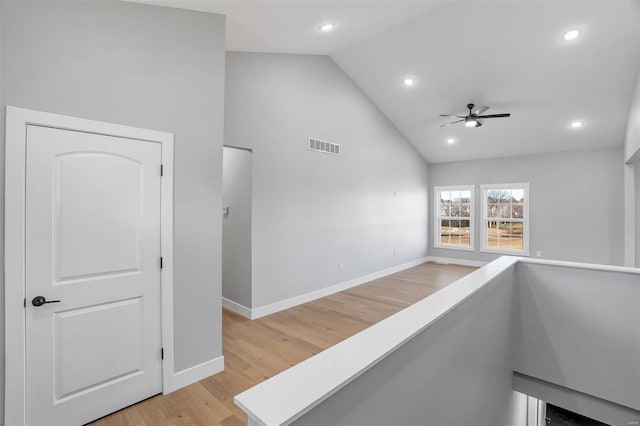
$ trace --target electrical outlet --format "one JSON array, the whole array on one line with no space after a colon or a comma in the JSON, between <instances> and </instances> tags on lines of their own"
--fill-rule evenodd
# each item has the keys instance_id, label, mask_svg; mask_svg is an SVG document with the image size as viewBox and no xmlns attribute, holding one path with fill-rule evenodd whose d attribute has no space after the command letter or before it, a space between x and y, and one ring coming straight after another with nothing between
<instances>
[{"instance_id":1,"label":"electrical outlet","mask_svg":"<svg viewBox=\"0 0 640 426\"><path fill-rule=\"evenodd\" d=\"M343 264L344 263L340 262L338 264L338 270L341 271L343 270Z\"/></svg>"},{"instance_id":2,"label":"electrical outlet","mask_svg":"<svg viewBox=\"0 0 640 426\"><path fill-rule=\"evenodd\" d=\"M396 256L396 249L394 249L393 252L393 256Z\"/></svg>"},{"instance_id":3,"label":"electrical outlet","mask_svg":"<svg viewBox=\"0 0 640 426\"><path fill-rule=\"evenodd\" d=\"M537 252L536 250L536 256L538 257L542 257L542 253L539 249Z\"/></svg>"}]
</instances>

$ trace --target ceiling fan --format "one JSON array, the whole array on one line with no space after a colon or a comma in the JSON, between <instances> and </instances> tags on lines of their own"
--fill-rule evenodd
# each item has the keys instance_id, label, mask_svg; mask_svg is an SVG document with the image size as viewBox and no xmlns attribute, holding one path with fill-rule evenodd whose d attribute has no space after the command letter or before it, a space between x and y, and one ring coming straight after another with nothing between
<instances>
[{"instance_id":1,"label":"ceiling fan","mask_svg":"<svg viewBox=\"0 0 640 426\"><path fill-rule=\"evenodd\" d=\"M466 106L469 110L469 114L467 116L453 115L439 115L442 117L459 118L459 120L444 124L439 127L445 127L460 122L464 122L465 126L470 127L479 127L483 125L480 119L495 118L510 117L510 113L499 114L485 115L481 115L490 108L487 106L483 106L478 108L474 110L475 105L471 103Z\"/></svg>"}]
</instances>

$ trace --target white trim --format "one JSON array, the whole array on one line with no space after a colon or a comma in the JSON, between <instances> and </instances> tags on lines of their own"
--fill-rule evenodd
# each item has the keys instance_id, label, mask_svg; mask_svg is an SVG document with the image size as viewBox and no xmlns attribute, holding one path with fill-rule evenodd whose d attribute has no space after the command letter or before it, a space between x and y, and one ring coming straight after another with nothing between
<instances>
[{"instance_id":1,"label":"white trim","mask_svg":"<svg viewBox=\"0 0 640 426\"><path fill-rule=\"evenodd\" d=\"M514 268L519 258L504 256L473 272L433 294L306 360L235 396L234 401L256 425L288 425L318 405L417 335L438 321L504 273Z\"/></svg>"},{"instance_id":2,"label":"white trim","mask_svg":"<svg viewBox=\"0 0 640 426\"><path fill-rule=\"evenodd\" d=\"M173 134L149 130L7 106L6 110L5 207L5 393L5 425L24 425L26 417L25 322L24 302L25 294L25 175L26 129L28 124L160 143L164 174L161 189L161 250L165 266L161 273L162 344L165 356L163 362L163 393L172 388L173 368L173 234Z\"/></svg>"},{"instance_id":3,"label":"white trim","mask_svg":"<svg viewBox=\"0 0 640 426\"><path fill-rule=\"evenodd\" d=\"M640 264L636 266L636 258L635 253L640 247L636 247L636 215L640 213L636 211L636 198L635 177L636 173L640 173L640 161L635 167L631 164L626 164L623 166L624 170L624 258L623 265L631 267L640 267Z\"/></svg>"},{"instance_id":4,"label":"white trim","mask_svg":"<svg viewBox=\"0 0 640 426\"><path fill-rule=\"evenodd\" d=\"M441 264L449 264L465 266L481 267L485 266L488 262L483 261L462 259L431 256L427 257L427 261L436 263Z\"/></svg>"},{"instance_id":5,"label":"white trim","mask_svg":"<svg viewBox=\"0 0 640 426\"><path fill-rule=\"evenodd\" d=\"M324 297L334 294L394 273L422 264L428 261L426 257L392 267L359 277L321 289L297 296L253 309L251 311L251 319L256 319L277 312Z\"/></svg>"},{"instance_id":6,"label":"white trim","mask_svg":"<svg viewBox=\"0 0 640 426\"><path fill-rule=\"evenodd\" d=\"M527 263L552 266L563 267L601 271L627 273L636 274L640 274L640 268L599 264L595 264L575 262L532 258L528 258L520 257L519 260L522 263Z\"/></svg>"},{"instance_id":7,"label":"white trim","mask_svg":"<svg viewBox=\"0 0 640 426\"><path fill-rule=\"evenodd\" d=\"M475 224L474 219L476 214L475 207L475 185L459 185L457 186L434 186L434 203L433 201L434 221L433 247L440 249L448 249L468 251L475 251ZM440 216L440 201L439 193L443 191L471 191L470 204L471 214L469 218L458 217L454 219L449 217L449 220L469 220L470 224L470 245L466 246L443 243L439 242L441 231L440 233L441 220L443 220Z\"/></svg>"},{"instance_id":8,"label":"white trim","mask_svg":"<svg viewBox=\"0 0 640 426\"><path fill-rule=\"evenodd\" d=\"M223 371L224 369L224 357L221 356L173 374L173 391L177 390Z\"/></svg>"},{"instance_id":9,"label":"white trim","mask_svg":"<svg viewBox=\"0 0 640 426\"><path fill-rule=\"evenodd\" d=\"M515 256L530 256L529 248L530 236L529 230L530 218L529 208L530 204L530 183L526 183L485 184L480 185L480 191L482 199L481 204L482 212L480 216L482 221L481 226L481 233L480 252L500 254ZM497 221L501 221L497 218L487 218L487 199L486 192L490 189L522 189L524 192L525 203L524 204L524 219L514 218L504 218L504 222L516 222L523 223L523 250L515 250L491 248L487 246L487 228L486 224L488 220Z\"/></svg>"},{"instance_id":10,"label":"white trim","mask_svg":"<svg viewBox=\"0 0 640 426\"><path fill-rule=\"evenodd\" d=\"M227 309L248 319L252 319L252 310L244 306L222 296L222 306Z\"/></svg>"},{"instance_id":11,"label":"white trim","mask_svg":"<svg viewBox=\"0 0 640 426\"><path fill-rule=\"evenodd\" d=\"M483 261L429 256L359 277L318 290L291 298L253 309L249 308L223 297L222 302L223 307L248 319L256 319L284 310L328 296L369 282L419 265L428 262L433 262L443 264L450 264L466 266L482 267L488 263Z\"/></svg>"}]
</instances>

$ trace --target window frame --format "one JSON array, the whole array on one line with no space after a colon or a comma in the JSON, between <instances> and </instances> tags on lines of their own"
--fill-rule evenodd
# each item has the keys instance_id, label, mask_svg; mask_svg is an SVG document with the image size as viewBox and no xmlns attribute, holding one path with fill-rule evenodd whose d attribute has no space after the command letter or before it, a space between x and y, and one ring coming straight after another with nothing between
<instances>
[{"instance_id":1,"label":"window frame","mask_svg":"<svg viewBox=\"0 0 640 426\"><path fill-rule=\"evenodd\" d=\"M440 249L447 249L467 251L476 251L475 246L475 217L476 213L475 208L475 185L456 185L454 186L434 186L434 232L433 247ZM440 206L440 193L443 191L471 191L470 204L470 208L471 214L469 218L465 218L459 217L452 220L468 220L469 220L470 231L470 245L466 246L454 244L442 243L440 242L441 232L440 233L441 225ZM447 219L452 221L451 217Z\"/></svg>"},{"instance_id":2,"label":"window frame","mask_svg":"<svg viewBox=\"0 0 640 426\"><path fill-rule=\"evenodd\" d=\"M529 245L529 241L530 215L529 211L530 201L530 185L527 181L526 183L484 184L480 185L480 191L482 198L482 208L481 219L482 223L481 230L481 237L480 252L524 256L530 256ZM522 189L524 192L524 219L505 218L504 222L516 222L523 223L523 250L495 248L488 246L488 231L487 223L490 219L493 220L497 218L489 218L487 214L488 206L487 191L496 189Z\"/></svg>"}]
</instances>

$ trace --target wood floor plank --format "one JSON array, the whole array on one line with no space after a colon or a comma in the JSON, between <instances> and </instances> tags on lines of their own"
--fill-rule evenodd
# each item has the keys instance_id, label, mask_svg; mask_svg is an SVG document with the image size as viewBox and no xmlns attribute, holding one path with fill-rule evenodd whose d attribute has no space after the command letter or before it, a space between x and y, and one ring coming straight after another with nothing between
<instances>
[{"instance_id":1,"label":"wood floor plank","mask_svg":"<svg viewBox=\"0 0 640 426\"><path fill-rule=\"evenodd\" d=\"M252 321L226 310L223 311L223 353L225 357L225 371L167 395L158 395L96 421L92 426L238 426L247 424L246 414L233 403L233 396L349 337L433 293L475 270L477 268L454 265L442 265L429 262L327 297Z\"/></svg>"}]
</instances>

